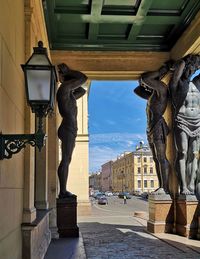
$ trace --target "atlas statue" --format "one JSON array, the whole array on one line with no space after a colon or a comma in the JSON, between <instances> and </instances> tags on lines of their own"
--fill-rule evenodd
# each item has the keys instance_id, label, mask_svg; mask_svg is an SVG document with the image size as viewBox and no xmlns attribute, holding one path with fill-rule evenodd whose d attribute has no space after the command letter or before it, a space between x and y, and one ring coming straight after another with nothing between
<instances>
[{"instance_id":1,"label":"atlas statue","mask_svg":"<svg viewBox=\"0 0 200 259\"><path fill-rule=\"evenodd\" d=\"M61 84L58 89L56 97L57 97L57 100L59 112L62 118L62 121L58 129L58 136L61 141L62 158L58 168L58 175L60 188L59 199L70 197L75 195L67 190L67 184L69 169L69 165L71 161L72 155L75 145L75 141L77 134L77 99L83 96L86 92L84 88L80 86L85 83L87 79L86 75L78 71L72 70L65 64L63 63L58 66L59 82L60 80Z\"/></svg>"}]
</instances>

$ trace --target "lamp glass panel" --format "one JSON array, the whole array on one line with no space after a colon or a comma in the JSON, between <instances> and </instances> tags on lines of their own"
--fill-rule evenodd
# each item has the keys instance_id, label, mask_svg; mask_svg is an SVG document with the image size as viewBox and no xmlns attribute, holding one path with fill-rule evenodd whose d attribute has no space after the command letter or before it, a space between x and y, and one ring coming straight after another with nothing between
<instances>
[{"instance_id":1,"label":"lamp glass panel","mask_svg":"<svg viewBox=\"0 0 200 259\"><path fill-rule=\"evenodd\" d=\"M31 65L50 65L48 58L47 59L46 55L42 54L34 54L31 58L29 62L26 64Z\"/></svg>"},{"instance_id":2,"label":"lamp glass panel","mask_svg":"<svg viewBox=\"0 0 200 259\"><path fill-rule=\"evenodd\" d=\"M29 100L40 101L46 101L50 100L50 96L51 78L51 71L49 70L27 70L27 78L28 88Z\"/></svg>"}]
</instances>

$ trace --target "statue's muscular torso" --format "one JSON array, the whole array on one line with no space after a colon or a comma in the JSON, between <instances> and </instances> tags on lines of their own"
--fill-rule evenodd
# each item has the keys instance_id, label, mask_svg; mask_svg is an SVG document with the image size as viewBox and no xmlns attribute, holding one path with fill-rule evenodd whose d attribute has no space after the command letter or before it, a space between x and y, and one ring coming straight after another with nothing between
<instances>
[{"instance_id":1,"label":"statue's muscular torso","mask_svg":"<svg viewBox=\"0 0 200 259\"><path fill-rule=\"evenodd\" d=\"M73 94L73 91L69 89L66 89L66 86L62 88L62 85L61 85L57 93L57 98L59 111L63 119L58 131L58 132L59 138L63 135L61 133L60 135L61 131L69 131L75 135L77 134L77 105L76 100Z\"/></svg>"},{"instance_id":2,"label":"statue's muscular torso","mask_svg":"<svg viewBox=\"0 0 200 259\"><path fill-rule=\"evenodd\" d=\"M186 117L197 119L195 118L200 118L200 93L199 91L193 82L191 82L190 81L188 90L187 95L183 103L178 112L179 116L188 116Z\"/></svg>"},{"instance_id":3,"label":"statue's muscular torso","mask_svg":"<svg viewBox=\"0 0 200 259\"><path fill-rule=\"evenodd\" d=\"M147 120L148 130L150 131L156 123L160 120L166 109L167 103L167 90L166 86L162 86L163 88L164 89L157 90L153 90L153 92L151 96L149 98L147 102L146 112L147 114Z\"/></svg>"}]
</instances>

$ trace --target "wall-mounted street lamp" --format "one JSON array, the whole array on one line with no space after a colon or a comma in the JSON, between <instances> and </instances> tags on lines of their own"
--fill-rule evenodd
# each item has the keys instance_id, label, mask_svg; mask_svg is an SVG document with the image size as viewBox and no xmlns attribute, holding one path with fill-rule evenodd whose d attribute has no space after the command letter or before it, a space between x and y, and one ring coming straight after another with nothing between
<instances>
[{"instance_id":1,"label":"wall-mounted street lamp","mask_svg":"<svg viewBox=\"0 0 200 259\"><path fill-rule=\"evenodd\" d=\"M38 120L38 128L35 134L0 134L0 160L4 159L4 158L8 159L12 157L12 155L18 153L21 149L25 148L26 144L30 144L32 146L37 146L40 151L44 144L45 138L45 134L43 131L43 118L46 117L49 112L53 110L55 95L55 88L57 80L55 68L51 63L47 55L47 49L43 48L43 44L40 40L38 43L38 47L33 48L34 52L25 65L21 65L24 72L25 80L26 95L28 104L31 108L32 112L35 113Z\"/></svg>"}]
</instances>

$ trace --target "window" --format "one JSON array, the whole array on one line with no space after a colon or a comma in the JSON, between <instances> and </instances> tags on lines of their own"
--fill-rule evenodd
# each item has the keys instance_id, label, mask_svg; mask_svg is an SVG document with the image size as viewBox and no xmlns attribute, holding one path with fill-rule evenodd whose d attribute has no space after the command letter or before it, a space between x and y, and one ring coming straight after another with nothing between
<instances>
[{"instance_id":1,"label":"window","mask_svg":"<svg viewBox=\"0 0 200 259\"><path fill-rule=\"evenodd\" d=\"M150 174L153 174L153 167L150 167Z\"/></svg>"},{"instance_id":2,"label":"window","mask_svg":"<svg viewBox=\"0 0 200 259\"><path fill-rule=\"evenodd\" d=\"M147 167L144 167L144 174L147 174Z\"/></svg>"},{"instance_id":3,"label":"window","mask_svg":"<svg viewBox=\"0 0 200 259\"><path fill-rule=\"evenodd\" d=\"M138 174L141 174L141 167L138 167Z\"/></svg>"},{"instance_id":4,"label":"window","mask_svg":"<svg viewBox=\"0 0 200 259\"><path fill-rule=\"evenodd\" d=\"M139 156L137 159L138 163L142 162L141 161L141 158Z\"/></svg>"},{"instance_id":5,"label":"window","mask_svg":"<svg viewBox=\"0 0 200 259\"><path fill-rule=\"evenodd\" d=\"M152 164L153 161L153 157L150 157L150 161Z\"/></svg>"},{"instance_id":6,"label":"window","mask_svg":"<svg viewBox=\"0 0 200 259\"><path fill-rule=\"evenodd\" d=\"M147 162L147 157L144 157L144 162Z\"/></svg>"},{"instance_id":7,"label":"window","mask_svg":"<svg viewBox=\"0 0 200 259\"><path fill-rule=\"evenodd\" d=\"M141 188L141 180L138 180L138 188Z\"/></svg>"},{"instance_id":8,"label":"window","mask_svg":"<svg viewBox=\"0 0 200 259\"><path fill-rule=\"evenodd\" d=\"M151 188L154 188L154 180L151 180L150 182Z\"/></svg>"},{"instance_id":9,"label":"window","mask_svg":"<svg viewBox=\"0 0 200 259\"><path fill-rule=\"evenodd\" d=\"M144 180L144 188L147 188L147 180Z\"/></svg>"}]
</instances>

